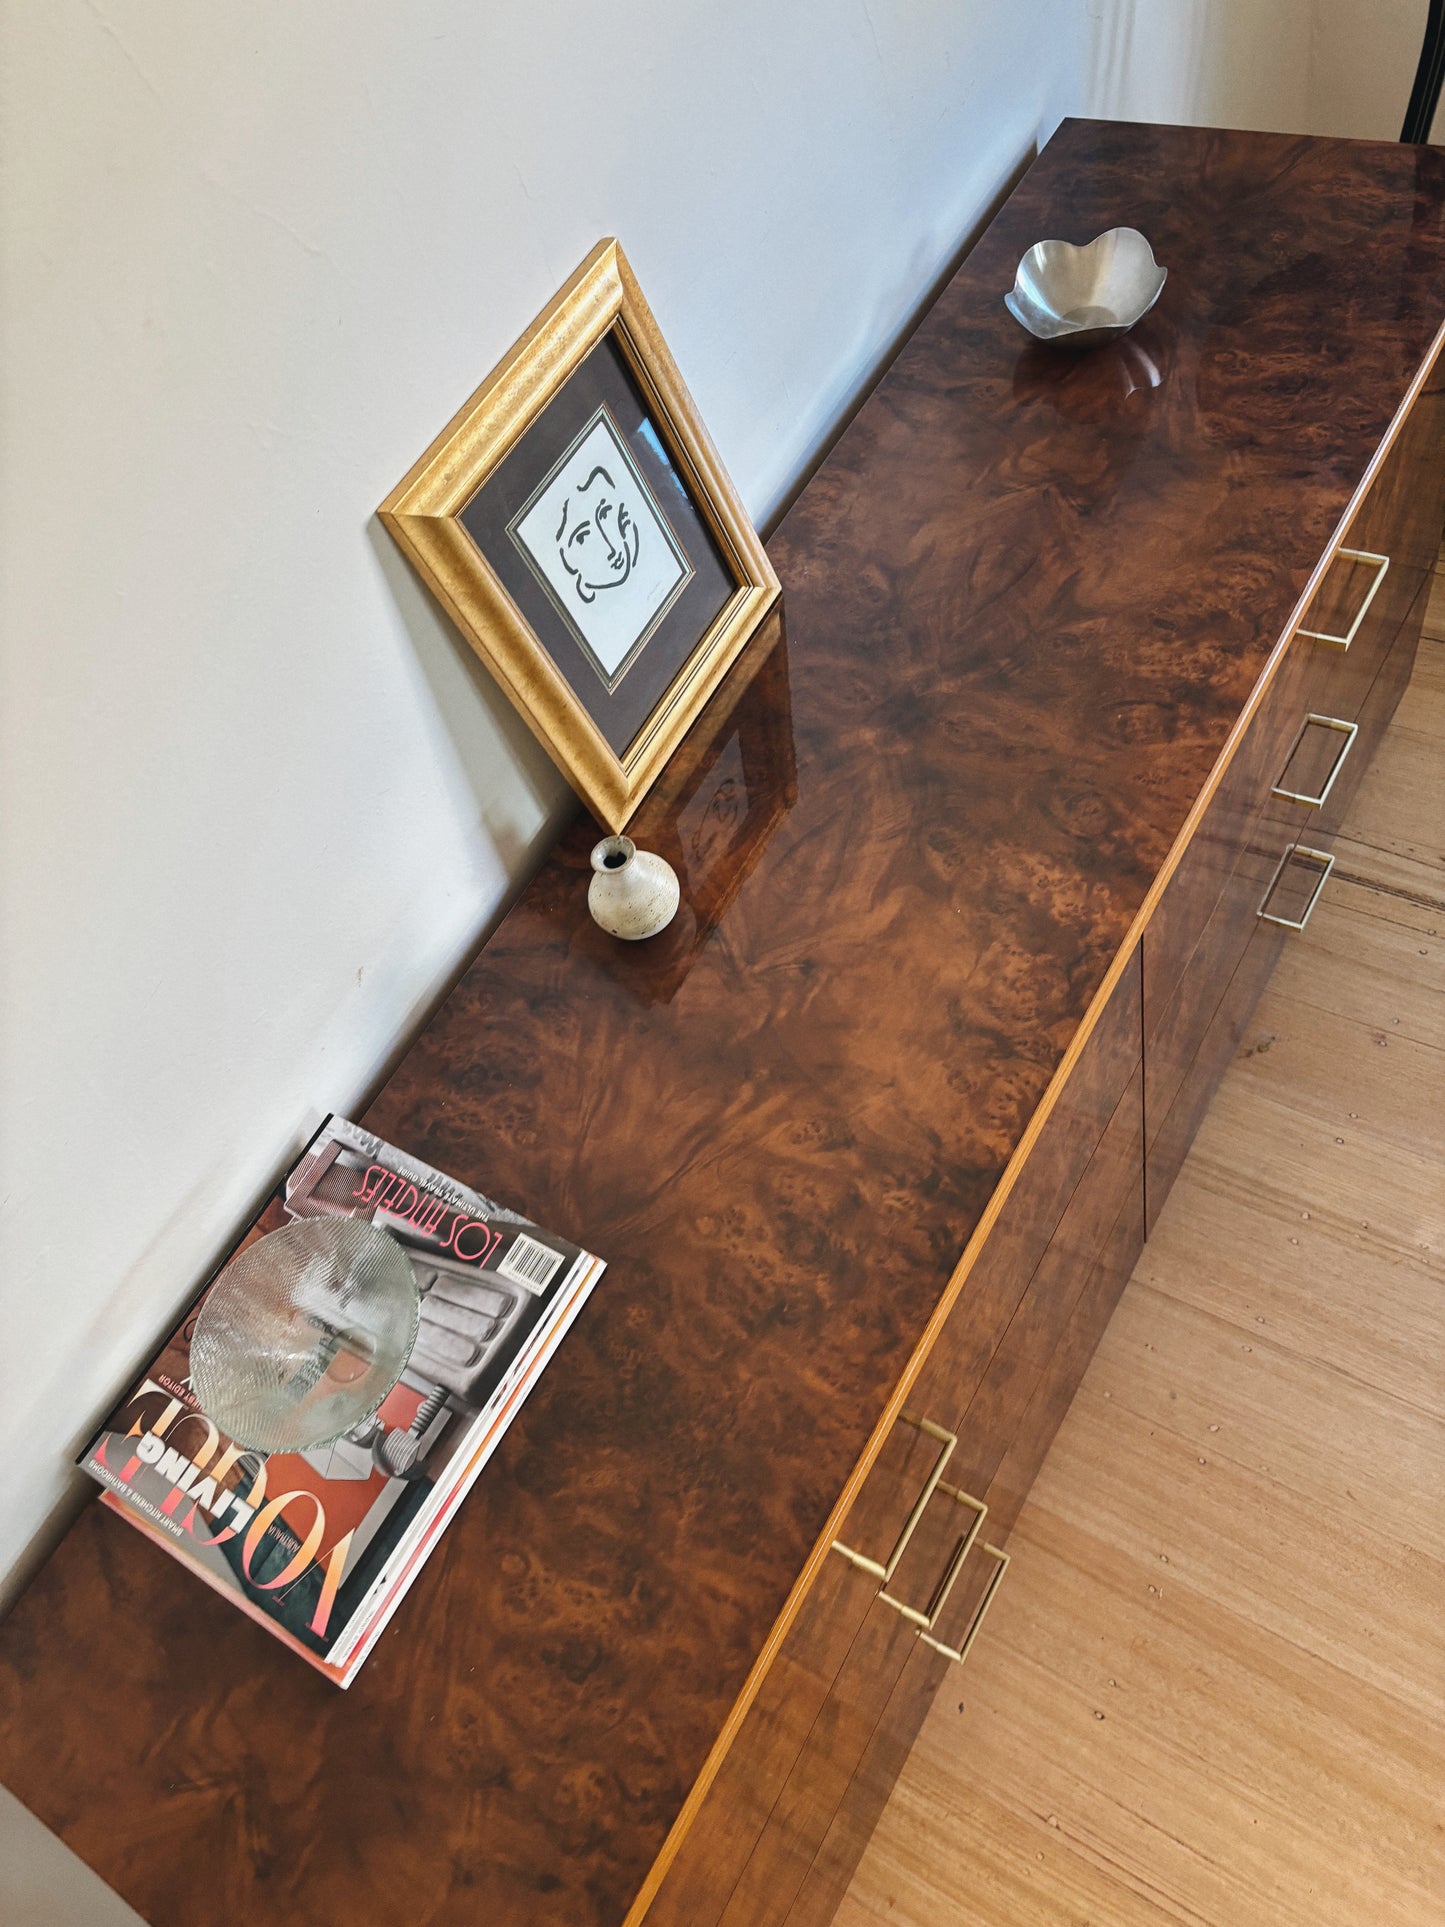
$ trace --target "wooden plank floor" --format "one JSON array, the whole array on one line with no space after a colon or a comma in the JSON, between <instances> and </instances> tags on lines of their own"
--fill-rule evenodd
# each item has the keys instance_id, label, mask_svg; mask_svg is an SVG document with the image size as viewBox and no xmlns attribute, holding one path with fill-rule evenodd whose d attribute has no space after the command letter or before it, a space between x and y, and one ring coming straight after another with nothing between
<instances>
[{"instance_id":1,"label":"wooden plank floor","mask_svg":"<svg viewBox=\"0 0 1445 1927\"><path fill-rule=\"evenodd\" d=\"M839 1915L839 1927L1152 1927L1173 1922L1239 1927L1438 1927L1445 1921L1445 929L1445 575L1439 575L1415 676L1340 839L1336 872L1307 931L1287 949L1015 1530L1013 1567L970 1661L936 1703Z\"/></svg>"}]
</instances>

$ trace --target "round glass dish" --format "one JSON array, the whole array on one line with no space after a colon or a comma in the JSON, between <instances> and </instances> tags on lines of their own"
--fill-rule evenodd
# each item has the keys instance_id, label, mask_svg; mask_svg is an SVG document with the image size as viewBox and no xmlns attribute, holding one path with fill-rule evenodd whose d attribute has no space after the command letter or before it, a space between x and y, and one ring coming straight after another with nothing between
<instances>
[{"instance_id":1,"label":"round glass dish","mask_svg":"<svg viewBox=\"0 0 1445 1927\"><path fill-rule=\"evenodd\" d=\"M420 1297L410 1260L389 1233L354 1218L328 1217L300 1221L262 1237L228 1264L202 1305L191 1344L191 1381L202 1410L220 1430L245 1447L269 1453L302 1451L334 1441L374 1414L403 1372L418 1333Z\"/></svg>"}]
</instances>

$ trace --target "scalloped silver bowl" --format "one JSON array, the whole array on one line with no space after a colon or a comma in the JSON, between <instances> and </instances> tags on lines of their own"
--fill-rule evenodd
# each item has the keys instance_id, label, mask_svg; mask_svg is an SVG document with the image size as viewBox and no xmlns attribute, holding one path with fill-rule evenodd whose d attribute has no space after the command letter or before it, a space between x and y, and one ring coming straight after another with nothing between
<instances>
[{"instance_id":1,"label":"scalloped silver bowl","mask_svg":"<svg viewBox=\"0 0 1445 1927\"><path fill-rule=\"evenodd\" d=\"M1148 240L1136 228L1122 227L1106 231L1084 247L1052 239L1035 244L1019 263L1014 288L1003 297L1010 313L1035 339L1072 348L1085 348L1122 336L1159 300L1168 272L1157 263Z\"/></svg>"}]
</instances>

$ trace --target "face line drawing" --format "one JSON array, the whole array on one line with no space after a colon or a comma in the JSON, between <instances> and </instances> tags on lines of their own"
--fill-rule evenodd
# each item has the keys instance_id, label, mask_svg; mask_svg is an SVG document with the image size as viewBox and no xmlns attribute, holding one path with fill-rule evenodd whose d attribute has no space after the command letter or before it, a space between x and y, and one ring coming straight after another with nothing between
<instances>
[{"instance_id":1,"label":"face line drawing","mask_svg":"<svg viewBox=\"0 0 1445 1927\"><path fill-rule=\"evenodd\" d=\"M555 539L561 564L574 583L579 600L586 605L592 603L597 592L627 582L640 549L640 532L624 500L619 500L615 482L606 468L597 463L586 478L565 499ZM595 495L588 495L600 481Z\"/></svg>"},{"instance_id":2,"label":"face line drawing","mask_svg":"<svg viewBox=\"0 0 1445 1927\"><path fill-rule=\"evenodd\" d=\"M682 549L651 488L636 468L605 400L507 524L507 533L562 624L609 695L616 691L694 577L695 567ZM665 471L671 458L644 417L644 439L661 454ZM578 550L569 556L568 541L586 519L590 527ZM597 590L627 583L619 597L598 596ZM607 568L608 545L620 554L620 564Z\"/></svg>"}]
</instances>

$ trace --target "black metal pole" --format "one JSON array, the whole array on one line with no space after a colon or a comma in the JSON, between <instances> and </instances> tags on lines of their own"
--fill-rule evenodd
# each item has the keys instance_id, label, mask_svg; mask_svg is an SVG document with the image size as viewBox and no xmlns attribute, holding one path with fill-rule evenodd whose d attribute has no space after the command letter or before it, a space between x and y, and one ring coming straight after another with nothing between
<instances>
[{"instance_id":1,"label":"black metal pole","mask_svg":"<svg viewBox=\"0 0 1445 1927\"><path fill-rule=\"evenodd\" d=\"M1424 144L1428 141L1445 78L1445 0L1430 0L1425 37L1410 99L1400 138L1402 142Z\"/></svg>"}]
</instances>

